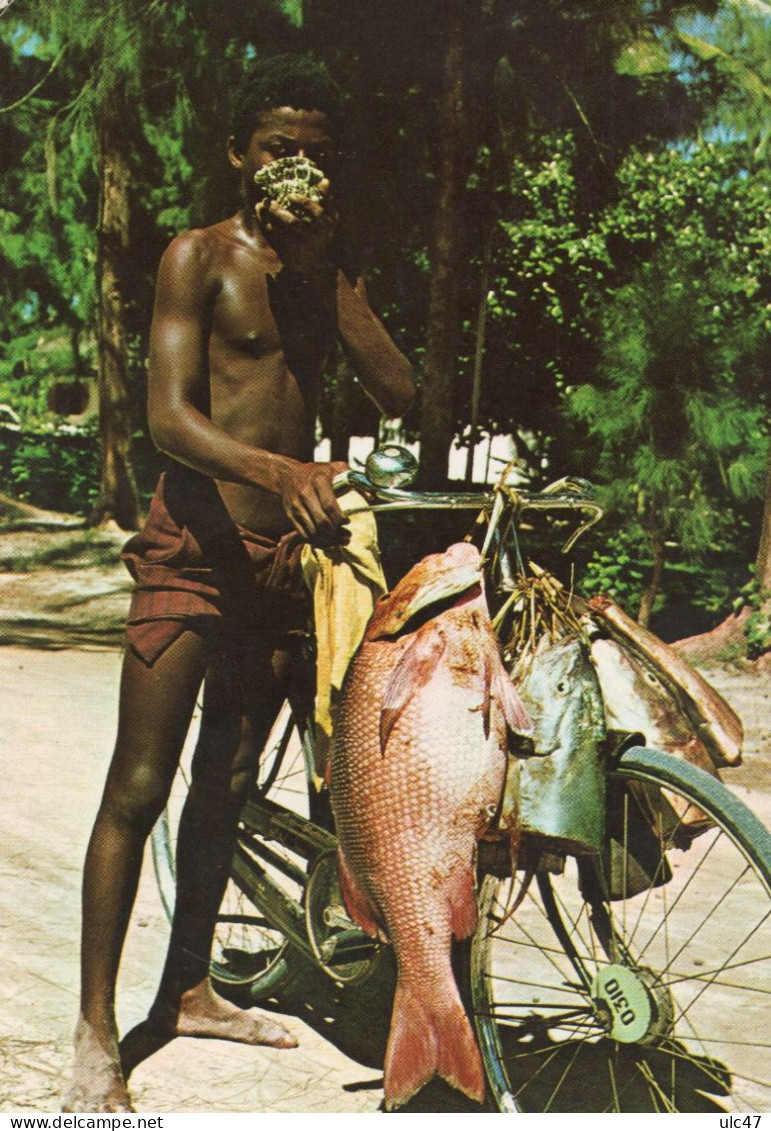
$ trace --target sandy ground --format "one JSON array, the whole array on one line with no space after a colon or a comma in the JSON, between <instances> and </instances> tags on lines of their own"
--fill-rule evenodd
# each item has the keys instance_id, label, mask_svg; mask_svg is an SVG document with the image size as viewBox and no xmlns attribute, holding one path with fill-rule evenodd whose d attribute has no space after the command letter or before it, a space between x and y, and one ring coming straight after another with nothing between
<instances>
[{"instance_id":1,"label":"sandy ground","mask_svg":"<svg viewBox=\"0 0 771 1131\"><path fill-rule=\"evenodd\" d=\"M10 647L0 650L3 779L2 914L3 991L0 1014L0 1111L55 1111L66 1079L70 1038L76 1014L80 868L112 744L119 658L116 651L47 651ZM300 1019L289 1021L301 1042L299 1050L249 1049L222 1042L178 1040L136 1071L132 1090L140 1111L293 1111L358 1112L377 1109L380 1092L348 1090L379 1078L379 1070L352 1060ZM145 870L125 956L118 995L121 1030L141 1020L153 994L165 948L167 926L149 863Z\"/></svg>"},{"instance_id":2,"label":"sandy ground","mask_svg":"<svg viewBox=\"0 0 771 1131\"><path fill-rule=\"evenodd\" d=\"M117 644L128 584L115 560L115 538L106 563L94 568L92 549L73 540L66 570L27 568L0 573L0 753L3 771L0 912L4 966L0 1008L0 1111L55 1112L67 1077L70 1039L76 1016L80 871L113 740L120 656ZM391 973L387 970L350 1000L341 1002L332 986L309 982L286 1007L293 1013L288 1022L301 1043L297 1050L252 1049L216 1041L177 1040L137 1069L132 1084L136 1105L144 1112L375 1112L381 1103L382 1063L390 1004ZM742 714L748 733L746 765L731 774L730 784L771 824L771 680L751 672L717 670L710 678ZM167 925L149 864L145 869L124 958L118 995L121 1030L141 1020L151 999L165 949ZM440 1084L427 1088L412 1109L430 1112L477 1110ZM93 646L96 639L113 646ZM31 556L41 553L36 541Z\"/></svg>"}]
</instances>

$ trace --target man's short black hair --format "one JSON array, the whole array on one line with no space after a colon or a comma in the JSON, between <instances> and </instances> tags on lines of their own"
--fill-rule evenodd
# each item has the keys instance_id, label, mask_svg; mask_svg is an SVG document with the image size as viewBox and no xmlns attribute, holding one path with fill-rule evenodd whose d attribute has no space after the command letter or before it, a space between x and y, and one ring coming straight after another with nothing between
<instances>
[{"instance_id":1,"label":"man's short black hair","mask_svg":"<svg viewBox=\"0 0 771 1131\"><path fill-rule=\"evenodd\" d=\"M246 150L254 130L259 126L262 115L272 110L285 107L301 110L317 110L326 114L335 133L339 131L342 102L340 89L330 76L324 64L308 55L281 54L261 59L253 63L240 88L234 108L231 131L236 151L242 153Z\"/></svg>"}]
</instances>

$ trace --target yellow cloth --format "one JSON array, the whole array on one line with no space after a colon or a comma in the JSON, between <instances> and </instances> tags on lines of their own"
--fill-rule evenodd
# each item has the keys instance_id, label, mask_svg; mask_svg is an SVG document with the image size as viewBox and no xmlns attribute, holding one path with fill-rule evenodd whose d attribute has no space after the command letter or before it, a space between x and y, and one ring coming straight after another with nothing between
<instances>
[{"instance_id":1,"label":"yellow cloth","mask_svg":"<svg viewBox=\"0 0 771 1131\"><path fill-rule=\"evenodd\" d=\"M375 517L369 510L350 516L350 541L344 546L321 548L305 544L302 549L301 562L305 580L313 596L317 659L315 714L317 726L317 773L322 778L326 771L333 726L335 699L341 689L349 664L360 644L377 599L387 588L379 554ZM355 491L349 491L338 500L344 513L366 505L364 497Z\"/></svg>"}]
</instances>

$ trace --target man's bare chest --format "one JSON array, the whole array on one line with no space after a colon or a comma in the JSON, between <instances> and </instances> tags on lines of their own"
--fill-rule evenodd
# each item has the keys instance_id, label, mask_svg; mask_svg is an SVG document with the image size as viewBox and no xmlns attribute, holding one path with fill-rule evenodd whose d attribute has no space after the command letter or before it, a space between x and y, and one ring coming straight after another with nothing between
<instances>
[{"instance_id":1,"label":"man's bare chest","mask_svg":"<svg viewBox=\"0 0 771 1131\"><path fill-rule=\"evenodd\" d=\"M253 263L251 269L224 273L212 305L210 343L211 347L247 357L257 358L273 353L281 348L280 332L272 311L265 271Z\"/></svg>"}]
</instances>

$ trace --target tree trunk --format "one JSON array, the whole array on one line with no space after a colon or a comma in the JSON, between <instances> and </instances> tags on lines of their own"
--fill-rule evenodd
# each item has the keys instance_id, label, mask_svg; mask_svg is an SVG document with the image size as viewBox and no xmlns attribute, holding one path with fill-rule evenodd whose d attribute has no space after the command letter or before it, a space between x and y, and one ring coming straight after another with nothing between
<instances>
[{"instance_id":1,"label":"tree trunk","mask_svg":"<svg viewBox=\"0 0 771 1131\"><path fill-rule=\"evenodd\" d=\"M354 389L353 380L345 360L339 359L335 385L332 396L332 407L330 427L330 460L348 462L352 429L352 404Z\"/></svg>"},{"instance_id":2,"label":"tree trunk","mask_svg":"<svg viewBox=\"0 0 771 1131\"><path fill-rule=\"evenodd\" d=\"M430 487L440 486L446 481L448 457L455 430L454 401L460 322L460 302L464 247L461 200L465 169L464 46L468 21L473 14L473 6L462 0L448 0L446 11L443 87L439 111L438 134L439 158L437 172L439 188L432 238L432 270L429 290L424 383L422 398L421 433L421 484Z\"/></svg>"},{"instance_id":3,"label":"tree trunk","mask_svg":"<svg viewBox=\"0 0 771 1131\"><path fill-rule=\"evenodd\" d=\"M99 408L102 461L99 497L91 518L92 524L105 524L112 521L125 530L136 529L138 524L138 496L130 459L131 425L128 381L125 285L129 244L129 170L126 156L120 147L121 125L111 119L110 115L100 123L98 134L99 150L99 212L97 236L97 327Z\"/></svg>"},{"instance_id":4,"label":"tree trunk","mask_svg":"<svg viewBox=\"0 0 771 1131\"><path fill-rule=\"evenodd\" d=\"M771 444L770 442L768 458L765 491L765 498L759 547L755 565L757 582L761 593L771 594ZM771 603L771 597L767 597L766 604Z\"/></svg>"},{"instance_id":5,"label":"tree trunk","mask_svg":"<svg viewBox=\"0 0 771 1131\"><path fill-rule=\"evenodd\" d=\"M641 601L637 619L639 624L644 628L648 627L652 610L660 589L663 572L665 554L663 533L658 528L649 532L653 558L653 564L650 579L647 587L643 594Z\"/></svg>"},{"instance_id":6,"label":"tree trunk","mask_svg":"<svg viewBox=\"0 0 771 1131\"><path fill-rule=\"evenodd\" d=\"M465 485L471 485L473 481L473 469L475 448L479 440L479 421L482 387L482 381L486 344L487 305L492 255L493 219L488 224L484 239L479 288L479 300L477 314L469 434L465 475Z\"/></svg>"}]
</instances>

